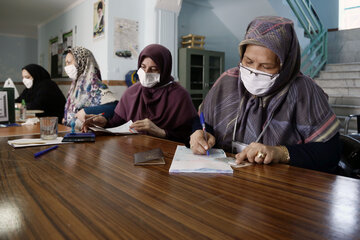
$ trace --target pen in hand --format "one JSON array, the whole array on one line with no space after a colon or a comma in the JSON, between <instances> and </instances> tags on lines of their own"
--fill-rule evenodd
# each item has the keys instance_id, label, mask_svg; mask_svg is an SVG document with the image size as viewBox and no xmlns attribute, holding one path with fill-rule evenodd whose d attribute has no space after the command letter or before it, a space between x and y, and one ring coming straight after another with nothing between
<instances>
[{"instance_id":1,"label":"pen in hand","mask_svg":"<svg viewBox=\"0 0 360 240\"><path fill-rule=\"evenodd\" d=\"M207 144L207 135L205 121L204 116L202 111L200 114L200 120L204 134L204 137ZM207 155L209 155L209 150L206 150Z\"/></svg>"},{"instance_id":2,"label":"pen in hand","mask_svg":"<svg viewBox=\"0 0 360 240\"><path fill-rule=\"evenodd\" d=\"M104 115L106 113L103 112L98 114L97 114L86 119L85 119L84 123L98 116Z\"/></svg>"},{"instance_id":3,"label":"pen in hand","mask_svg":"<svg viewBox=\"0 0 360 240\"><path fill-rule=\"evenodd\" d=\"M39 152L35 153L34 156L35 158L40 156L54 149L58 148L58 145L54 145L56 146L53 146L49 148Z\"/></svg>"},{"instance_id":4,"label":"pen in hand","mask_svg":"<svg viewBox=\"0 0 360 240\"><path fill-rule=\"evenodd\" d=\"M97 114L86 119L85 120L82 124L81 131L83 132L87 132L88 130L87 131L88 126L86 126L86 124L84 123L86 123L90 120L91 120L96 117L99 116L101 116L105 114L104 112ZM94 124L94 122L93 122L89 124L96 127L98 127L98 126ZM102 128L101 126L100 128Z\"/></svg>"}]
</instances>

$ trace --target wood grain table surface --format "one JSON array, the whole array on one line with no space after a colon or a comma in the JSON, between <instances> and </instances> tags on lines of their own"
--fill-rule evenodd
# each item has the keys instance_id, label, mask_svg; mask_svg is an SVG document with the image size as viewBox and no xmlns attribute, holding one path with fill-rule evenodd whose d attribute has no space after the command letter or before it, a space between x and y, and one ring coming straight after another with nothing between
<instances>
[{"instance_id":1,"label":"wood grain table surface","mask_svg":"<svg viewBox=\"0 0 360 240\"><path fill-rule=\"evenodd\" d=\"M98 136L95 143L65 144L35 159L33 154L48 147L33 147L14 149L7 144L8 137L0 138L0 239L12 239L360 239L360 184L359 180L278 164L249 166L236 171L232 174L211 174L181 173L172 174L168 172L176 147L179 143L142 135L129 136ZM161 148L165 156L166 164L157 166L133 166L133 154L155 148Z\"/></svg>"},{"instance_id":2,"label":"wood grain table surface","mask_svg":"<svg viewBox=\"0 0 360 240\"><path fill-rule=\"evenodd\" d=\"M0 137L22 136L27 135L33 135L35 134L40 135L40 124L38 123L34 125L15 126L13 127L8 127L0 128ZM71 128L63 125L62 124L58 124L58 132L61 133L66 132L70 132L71 130Z\"/></svg>"}]
</instances>

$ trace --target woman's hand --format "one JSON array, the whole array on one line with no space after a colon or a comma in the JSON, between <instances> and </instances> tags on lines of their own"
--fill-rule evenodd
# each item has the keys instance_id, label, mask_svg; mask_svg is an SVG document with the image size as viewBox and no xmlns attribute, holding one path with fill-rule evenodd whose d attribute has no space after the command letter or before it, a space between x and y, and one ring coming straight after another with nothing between
<instances>
[{"instance_id":1,"label":"woman's hand","mask_svg":"<svg viewBox=\"0 0 360 240\"><path fill-rule=\"evenodd\" d=\"M253 142L248 146L241 152L235 155L237 164L244 162L247 159L248 162L262 164L277 163L281 162L282 163L288 163L288 153L282 149L284 147L278 146L270 146L259 143L255 143Z\"/></svg>"},{"instance_id":2,"label":"woman's hand","mask_svg":"<svg viewBox=\"0 0 360 240\"><path fill-rule=\"evenodd\" d=\"M85 115L85 121L83 122L82 129L81 127L82 132L88 132L88 130L89 126L93 126L95 125L101 127L105 127L106 123L107 123L107 119L105 117L101 116L96 116L92 114L90 115ZM91 119L88 119L92 117L95 117Z\"/></svg>"},{"instance_id":3,"label":"woman's hand","mask_svg":"<svg viewBox=\"0 0 360 240\"><path fill-rule=\"evenodd\" d=\"M215 137L209 133L207 133L207 143L204 137L204 133L203 130L196 130L190 137L190 147L192 150L194 154L202 154L202 155L206 154L206 151L213 147L215 144Z\"/></svg>"},{"instance_id":4,"label":"woman's hand","mask_svg":"<svg viewBox=\"0 0 360 240\"><path fill-rule=\"evenodd\" d=\"M129 127L139 132L146 132L150 135L158 137L165 138L166 136L166 134L165 130L160 128L149 119L147 118L145 119L136 121Z\"/></svg>"},{"instance_id":5,"label":"woman's hand","mask_svg":"<svg viewBox=\"0 0 360 240\"><path fill-rule=\"evenodd\" d=\"M85 122L85 118L86 114L84 110L85 109L82 109L78 111L75 115L75 117L81 121L81 122Z\"/></svg>"}]
</instances>

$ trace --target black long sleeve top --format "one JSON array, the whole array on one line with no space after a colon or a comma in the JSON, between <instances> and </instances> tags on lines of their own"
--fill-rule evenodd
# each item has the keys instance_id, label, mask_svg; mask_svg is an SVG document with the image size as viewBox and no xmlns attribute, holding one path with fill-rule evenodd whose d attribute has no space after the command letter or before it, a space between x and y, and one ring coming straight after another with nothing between
<instances>
[{"instance_id":1,"label":"black long sleeve top","mask_svg":"<svg viewBox=\"0 0 360 240\"><path fill-rule=\"evenodd\" d=\"M64 114L64 108L66 100L63 94L55 82L51 80L41 81L35 86L29 89L25 89L21 94L15 101L16 102L21 103L22 99L25 99L27 109L32 110L44 110L45 113L37 114L38 117L49 116L57 116L60 123L62 119Z\"/></svg>"}]
</instances>

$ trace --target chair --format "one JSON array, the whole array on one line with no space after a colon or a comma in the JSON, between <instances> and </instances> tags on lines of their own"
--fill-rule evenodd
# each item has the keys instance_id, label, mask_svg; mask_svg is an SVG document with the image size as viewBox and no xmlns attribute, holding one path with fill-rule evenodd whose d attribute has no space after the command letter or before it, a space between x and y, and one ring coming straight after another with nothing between
<instances>
[{"instance_id":1,"label":"chair","mask_svg":"<svg viewBox=\"0 0 360 240\"><path fill-rule=\"evenodd\" d=\"M360 141L354 138L349 135L340 135L340 139L342 146L341 158L338 165L338 174L341 175L349 177L356 178L360 179Z\"/></svg>"},{"instance_id":2,"label":"chair","mask_svg":"<svg viewBox=\"0 0 360 240\"><path fill-rule=\"evenodd\" d=\"M360 133L360 114L351 114L353 115L349 115L347 118L346 116L344 130L344 135L347 135L348 133L349 123L352 118L355 117L357 118L357 130L359 135Z\"/></svg>"},{"instance_id":3,"label":"chair","mask_svg":"<svg viewBox=\"0 0 360 240\"><path fill-rule=\"evenodd\" d=\"M340 139L342 146L341 160L339 162L338 169L338 173L341 175L360 179L360 115L349 115L345 120L344 135L340 135ZM349 120L354 117L358 118L357 119L357 128L358 134L348 134Z\"/></svg>"}]
</instances>

